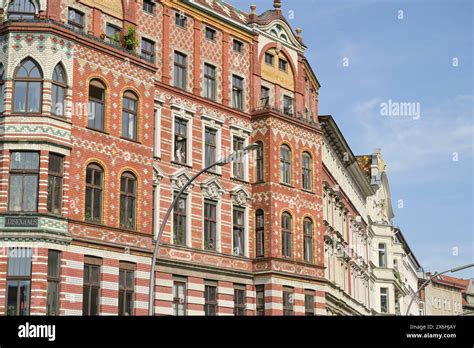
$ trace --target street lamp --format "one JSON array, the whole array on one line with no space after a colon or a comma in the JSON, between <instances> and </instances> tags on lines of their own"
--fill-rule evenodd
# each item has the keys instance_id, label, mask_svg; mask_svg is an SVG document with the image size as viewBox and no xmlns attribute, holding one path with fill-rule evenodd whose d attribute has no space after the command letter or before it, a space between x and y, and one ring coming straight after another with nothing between
<instances>
[{"instance_id":1,"label":"street lamp","mask_svg":"<svg viewBox=\"0 0 474 348\"><path fill-rule=\"evenodd\" d=\"M443 274L448 273L452 273L456 272L472 267L474 267L474 263L470 264L469 264L462 266L453 268L443 272L439 273L436 272L422 284L416 293L416 295L424 288L435 278ZM409 311L414 300L414 298L412 297L408 307L405 315L408 315Z\"/></svg>"},{"instance_id":2,"label":"street lamp","mask_svg":"<svg viewBox=\"0 0 474 348\"><path fill-rule=\"evenodd\" d=\"M233 153L229 156L219 160L211 164L200 171L195 175L186 183L184 185L178 193L169 207L160 226L159 232L157 236L154 240L155 244L151 265L151 270L149 286L149 315L154 316L154 298L155 276L155 265L159 250L160 242L161 237L167 222L180 197L185 191L200 175L216 166L223 166L237 159L240 159L248 153L258 148L259 144L251 144L240 150Z\"/></svg>"}]
</instances>

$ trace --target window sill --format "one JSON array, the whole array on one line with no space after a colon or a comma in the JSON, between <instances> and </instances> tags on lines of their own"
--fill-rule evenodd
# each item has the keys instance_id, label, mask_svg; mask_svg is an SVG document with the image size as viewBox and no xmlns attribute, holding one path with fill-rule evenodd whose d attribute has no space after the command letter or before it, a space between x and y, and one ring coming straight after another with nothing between
<instances>
[{"instance_id":1,"label":"window sill","mask_svg":"<svg viewBox=\"0 0 474 348\"><path fill-rule=\"evenodd\" d=\"M315 192L313 191L308 189L304 189L303 187L302 191L309 194L313 194L314 196Z\"/></svg>"},{"instance_id":2,"label":"window sill","mask_svg":"<svg viewBox=\"0 0 474 348\"><path fill-rule=\"evenodd\" d=\"M121 136L120 139L127 141L141 145L142 143L140 141L136 140Z\"/></svg>"},{"instance_id":3,"label":"window sill","mask_svg":"<svg viewBox=\"0 0 474 348\"><path fill-rule=\"evenodd\" d=\"M102 130L94 128L88 127L84 127L88 130L104 134L105 135L110 135L109 133L104 130Z\"/></svg>"},{"instance_id":4,"label":"window sill","mask_svg":"<svg viewBox=\"0 0 474 348\"><path fill-rule=\"evenodd\" d=\"M282 182L280 182L280 185L290 188L294 188L294 186L290 184Z\"/></svg>"},{"instance_id":5,"label":"window sill","mask_svg":"<svg viewBox=\"0 0 474 348\"><path fill-rule=\"evenodd\" d=\"M50 114L49 117L53 118L53 119L65 122L71 123L66 117L65 115L63 116L56 115L54 114Z\"/></svg>"},{"instance_id":6,"label":"window sill","mask_svg":"<svg viewBox=\"0 0 474 348\"><path fill-rule=\"evenodd\" d=\"M251 183L247 180L239 178L233 177L231 177L231 180L246 184L250 184Z\"/></svg>"},{"instance_id":7,"label":"window sill","mask_svg":"<svg viewBox=\"0 0 474 348\"><path fill-rule=\"evenodd\" d=\"M193 168L192 165L186 164L188 163L183 163L175 161L171 161L171 164L184 167L191 169Z\"/></svg>"},{"instance_id":8,"label":"window sill","mask_svg":"<svg viewBox=\"0 0 474 348\"><path fill-rule=\"evenodd\" d=\"M216 171L210 170L208 170L203 173L217 176L222 177L222 173Z\"/></svg>"},{"instance_id":9,"label":"window sill","mask_svg":"<svg viewBox=\"0 0 474 348\"><path fill-rule=\"evenodd\" d=\"M120 225L119 228L121 230L131 232L135 232L137 231L135 227L134 228L130 228Z\"/></svg>"},{"instance_id":10,"label":"window sill","mask_svg":"<svg viewBox=\"0 0 474 348\"><path fill-rule=\"evenodd\" d=\"M42 112L43 111L33 112L27 112L11 111L9 115L7 116L23 116L21 117L28 116L26 117L30 116L33 117L44 116ZM5 110L2 115L5 116L5 112L6 114Z\"/></svg>"}]
</instances>

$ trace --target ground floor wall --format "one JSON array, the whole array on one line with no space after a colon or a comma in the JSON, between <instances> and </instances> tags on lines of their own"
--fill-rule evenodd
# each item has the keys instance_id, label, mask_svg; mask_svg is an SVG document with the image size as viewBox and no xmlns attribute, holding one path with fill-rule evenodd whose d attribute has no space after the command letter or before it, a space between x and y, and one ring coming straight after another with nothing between
<instances>
[{"instance_id":1,"label":"ground floor wall","mask_svg":"<svg viewBox=\"0 0 474 348\"><path fill-rule=\"evenodd\" d=\"M309 311L317 315L326 315L326 304L324 282L320 280L310 280L270 274L262 275L189 263L164 260L159 260L156 268L155 305L155 315L176 315L178 311L187 315L204 315L212 308L216 315L235 315L237 310L242 315L284 315L284 303L292 308L293 315L305 315L308 311L307 296L313 297ZM99 296L98 315L119 315L119 270L126 264L133 269L133 308L132 315L148 315L148 288L150 272L150 255L131 252L125 248L123 252L113 251L101 245L82 245L77 244L61 245L45 242L1 242L0 247L0 315L6 315L8 311L8 289L7 283L12 278L9 274L9 252L12 248L31 249L30 299L28 304L30 315L47 315L48 271L48 251L53 250L60 252L59 310L58 315L83 315L84 277L84 265L95 261L99 266ZM257 299L257 289L261 292L260 300ZM292 293L284 299L284 291ZM209 295L209 288L216 293ZM260 311L256 312L259 301Z\"/></svg>"}]
</instances>

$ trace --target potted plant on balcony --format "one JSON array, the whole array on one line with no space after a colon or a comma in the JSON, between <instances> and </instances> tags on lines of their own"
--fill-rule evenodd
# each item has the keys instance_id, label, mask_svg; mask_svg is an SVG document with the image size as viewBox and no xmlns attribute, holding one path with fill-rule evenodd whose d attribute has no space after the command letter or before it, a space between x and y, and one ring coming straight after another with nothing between
<instances>
[{"instance_id":1,"label":"potted plant on balcony","mask_svg":"<svg viewBox=\"0 0 474 348\"><path fill-rule=\"evenodd\" d=\"M138 44L138 41L136 37L136 31L135 27L129 27L126 34L124 36L124 44L126 49L132 51L134 51Z\"/></svg>"}]
</instances>

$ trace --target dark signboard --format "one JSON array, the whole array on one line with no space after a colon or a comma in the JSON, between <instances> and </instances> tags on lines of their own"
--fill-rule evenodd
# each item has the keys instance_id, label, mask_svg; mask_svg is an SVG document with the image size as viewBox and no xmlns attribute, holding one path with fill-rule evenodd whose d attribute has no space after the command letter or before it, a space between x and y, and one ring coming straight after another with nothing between
<instances>
[{"instance_id":1,"label":"dark signboard","mask_svg":"<svg viewBox=\"0 0 474 348\"><path fill-rule=\"evenodd\" d=\"M6 217L5 220L5 227L13 227L32 228L37 228L38 226L38 218L36 217Z\"/></svg>"}]
</instances>

